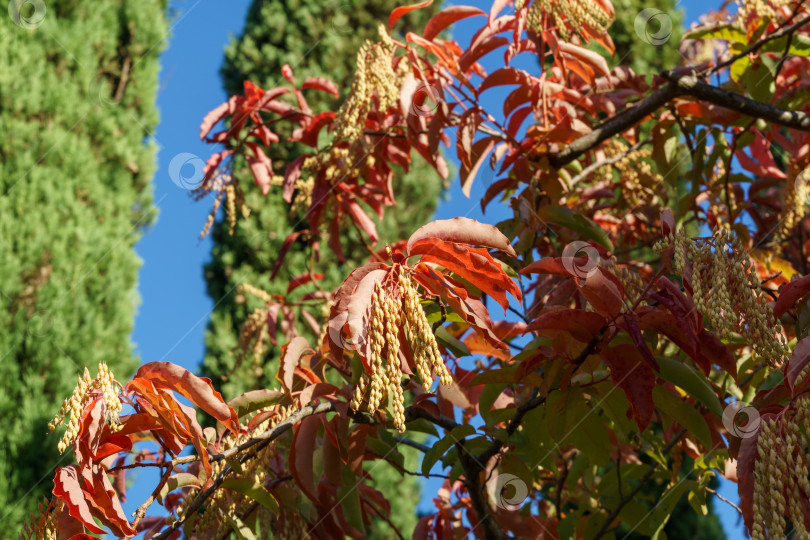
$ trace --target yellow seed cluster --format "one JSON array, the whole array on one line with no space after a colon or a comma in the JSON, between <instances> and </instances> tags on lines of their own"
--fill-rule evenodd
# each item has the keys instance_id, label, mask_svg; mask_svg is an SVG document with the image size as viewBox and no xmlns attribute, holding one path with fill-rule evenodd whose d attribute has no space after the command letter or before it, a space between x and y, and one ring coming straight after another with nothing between
<instances>
[{"instance_id":1,"label":"yellow seed cluster","mask_svg":"<svg viewBox=\"0 0 810 540\"><path fill-rule=\"evenodd\" d=\"M594 172L593 177L596 182L612 180L612 169L617 170L622 195L630 205L648 204L657 198L663 183L663 178L651 164L652 150L648 148L641 148L629 151L629 146L621 140L612 139L604 146L605 158L615 158L622 156L617 161L601 167Z\"/></svg>"},{"instance_id":2,"label":"yellow seed cluster","mask_svg":"<svg viewBox=\"0 0 810 540\"><path fill-rule=\"evenodd\" d=\"M610 258L605 266L606 270L611 273L619 280L628 296L632 298L636 298L645 290L645 284L640 274L625 266L618 266L616 258ZM646 305L646 301L641 301L638 305Z\"/></svg>"},{"instance_id":3,"label":"yellow seed cluster","mask_svg":"<svg viewBox=\"0 0 810 540\"><path fill-rule=\"evenodd\" d=\"M585 38L588 29L592 34L605 35L613 20L613 15L605 10L601 5L593 0L535 0L529 8L527 16L527 27L536 32L543 31L542 18L545 13L553 18L561 38L568 41L573 33Z\"/></svg>"},{"instance_id":4,"label":"yellow seed cluster","mask_svg":"<svg viewBox=\"0 0 810 540\"><path fill-rule=\"evenodd\" d=\"M336 139L356 140L361 137L365 119L370 111L374 97L378 99L380 111L384 111L399 99L402 73L397 73L393 67L393 57L396 47L383 25L379 25L380 42L373 43L367 40L357 54L356 69L349 95L337 114Z\"/></svg>"},{"instance_id":5,"label":"yellow seed cluster","mask_svg":"<svg viewBox=\"0 0 810 540\"><path fill-rule=\"evenodd\" d=\"M784 7L789 6L794 0L737 0L738 9L736 13L738 24L745 26L746 22L748 21L749 17L754 16L757 20L764 19L768 19L773 20L777 19L777 11Z\"/></svg>"},{"instance_id":6,"label":"yellow seed cluster","mask_svg":"<svg viewBox=\"0 0 810 540\"><path fill-rule=\"evenodd\" d=\"M367 411L373 414L385 397L390 394L394 415L394 425L400 432L405 430L404 399L401 383L402 374L399 356L400 347L399 328L403 327L412 352L418 375L426 392L430 390L434 372L439 375L441 384L448 385L452 383L452 378L443 361L435 337L420 303L416 288L410 277L400 273L398 290L392 293L384 287L378 286L373 293L369 323L369 346L370 356L367 360L371 371L362 373L351 402L351 407L356 410L360 409L368 390Z\"/></svg>"},{"instance_id":7,"label":"yellow seed cluster","mask_svg":"<svg viewBox=\"0 0 810 540\"><path fill-rule=\"evenodd\" d=\"M225 203L226 219L229 226L229 234L233 234L237 220L237 210L245 218L249 217L250 211L244 199L244 193L228 171L217 170L209 181L194 190L195 200L199 200L211 193L215 193L214 203L201 233L201 238L207 236L215 222L216 215L224 199Z\"/></svg>"},{"instance_id":8,"label":"yellow seed cluster","mask_svg":"<svg viewBox=\"0 0 810 540\"><path fill-rule=\"evenodd\" d=\"M257 377L262 375L262 358L267 350L267 339L269 335L269 330L267 324L267 319L270 309L269 303L276 301L271 294L260 288L248 283L241 283L237 289L236 303L245 304L245 294L249 294L263 301L265 305L257 308L248 316L241 327L236 349L237 353L235 363L229 374L225 376L226 381L230 374L240 367L246 356L250 355L253 360L252 368Z\"/></svg>"},{"instance_id":9,"label":"yellow seed cluster","mask_svg":"<svg viewBox=\"0 0 810 540\"><path fill-rule=\"evenodd\" d=\"M230 489L218 488L209 496L203 509L195 516L193 524L194 537L203 538L207 537L224 538L230 530L229 522L224 516L241 516L253 501L248 497ZM255 412L253 416L262 413L270 412L275 413L259 424L250 432L237 436L230 432L222 439L222 451L227 451L257 435L274 428L299 409L296 404L285 406L278 405ZM259 485L264 485L272 473L269 466L276 453L275 445L270 444L258 452L256 456L242 464L241 478L251 479ZM177 511L178 516L182 516L197 494L193 491L185 497ZM225 461L212 462L212 473L215 477L221 473L227 464ZM260 513L260 518L267 520L272 516ZM216 533L211 535L212 530Z\"/></svg>"},{"instance_id":10,"label":"yellow seed cluster","mask_svg":"<svg viewBox=\"0 0 810 540\"><path fill-rule=\"evenodd\" d=\"M63 421L67 415L68 419L66 431L58 445L59 452L63 453L79 434L79 423L86 404L90 399L91 393L95 390L101 391L106 413L106 419L113 431L120 430L119 416L122 406L115 386L114 377L105 362L100 362L98 368L98 374L95 379L91 378L89 371L85 366L83 375L78 378L78 382L70 397L65 400L59 412L49 423L49 433L53 432Z\"/></svg>"},{"instance_id":11,"label":"yellow seed cluster","mask_svg":"<svg viewBox=\"0 0 810 540\"><path fill-rule=\"evenodd\" d=\"M779 219L779 226L774 236L774 243L779 246L790 236L806 214L806 206L808 193L807 184L810 180L810 169L806 169L795 175L794 181L785 182L785 186L782 199L781 212Z\"/></svg>"},{"instance_id":12,"label":"yellow seed cluster","mask_svg":"<svg viewBox=\"0 0 810 540\"><path fill-rule=\"evenodd\" d=\"M759 278L738 237L731 230L718 230L708 239L691 239L681 230L653 246L659 253L666 247L673 247L673 266L677 272L683 273L688 258L692 265L691 283L695 307L703 315L712 329L723 339L731 338L733 333L741 334L756 354L767 361L772 368L781 365L790 353L779 321L775 317L761 286Z\"/></svg>"},{"instance_id":13,"label":"yellow seed cluster","mask_svg":"<svg viewBox=\"0 0 810 540\"><path fill-rule=\"evenodd\" d=\"M810 400L803 398L795 402L796 410L794 416L784 415L763 420L757 442L757 458L754 471L754 493L753 500L754 520L752 540L764 540L768 538L786 538L787 519L790 519L794 529L792 538L804 540L810 538L804 524L804 514L802 510L802 501L806 501L810 494L810 482L808 478L810 459L810 450L808 446L807 430L810 426Z\"/></svg>"}]
</instances>

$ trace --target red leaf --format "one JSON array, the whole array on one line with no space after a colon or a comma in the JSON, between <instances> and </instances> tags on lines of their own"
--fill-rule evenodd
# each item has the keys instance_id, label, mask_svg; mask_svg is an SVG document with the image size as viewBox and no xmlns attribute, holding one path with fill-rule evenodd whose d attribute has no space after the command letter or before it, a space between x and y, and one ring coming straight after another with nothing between
<instances>
[{"instance_id":1,"label":"red leaf","mask_svg":"<svg viewBox=\"0 0 810 540\"><path fill-rule=\"evenodd\" d=\"M272 162L257 145L253 144L252 147L256 155L255 156L247 155L245 156L248 162L256 183L261 189L262 194L265 195L269 192L271 185L271 180L273 172L272 167Z\"/></svg>"},{"instance_id":2,"label":"red leaf","mask_svg":"<svg viewBox=\"0 0 810 540\"><path fill-rule=\"evenodd\" d=\"M318 280L324 279L324 275L320 273L311 273L310 272L297 276L289 281L287 290L287 294L288 294L297 288L305 284L313 281Z\"/></svg>"},{"instance_id":3,"label":"red leaf","mask_svg":"<svg viewBox=\"0 0 810 540\"><path fill-rule=\"evenodd\" d=\"M793 307L799 300L810 292L810 275L808 275L786 284L781 288L779 297L776 302L773 311L776 318L780 318L783 314Z\"/></svg>"},{"instance_id":4,"label":"red leaf","mask_svg":"<svg viewBox=\"0 0 810 540\"><path fill-rule=\"evenodd\" d=\"M810 362L810 337L806 337L797 343L784 369L785 377L785 381L792 394L800 374Z\"/></svg>"},{"instance_id":5,"label":"red leaf","mask_svg":"<svg viewBox=\"0 0 810 540\"><path fill-rule=\"evenodd\" d=\"M332 94L333 96L338 97L339 93L337 86L335 83L327 79L319 77L313 77L305 80L300 89L315 89Z\"/></svg>"},{"instance_id":6,"label":"red leaf","mask_svg":"<svg viewBox=\"0 0 810 540\"><path fill-rule=\"evenodd\" d=\"M435 238L450 242L481 246L500 250L515 258L516 254L510 243L508 238L495 227L472 219L460 217L447 220L437 220L423 226L411 235L408 241L406 249L410 253L411 248L415 243L428 238Z\"/></svg>"},{"instance_id":7,"label":"red leaf","mask_svg":"<svg viewBox=\"0 0 810 540\"><path fill-rule=\"evenodd\" d=\"M640 430L644 430L649 425L654 412L652 393L655 384L655 377L652 370L634 344L626 343L602 350L601 357L610 370L611 379L622 389L631 405L633 415Z\"/></svg>"},{"instance_id":8,"label":"red leaf","mask_svg":"<svg viewBox=\"0 0 810 540\"><path fill-rule=\"evenodd\" d=\"M206 115L203 120L200 127L200 139L204 140L214 126L227 115L230 113L230 102L226 102L221 104Z\"/></svg>"},{"instance_id":9,"label":"red leaf","mask_svg":"<svg viewBox=\"0 0 810 540\"><path fill-rule=\"evenodd\" d=\"M462 163L459 174L462 185L462 191L465 196L469 198L473 182L480 168L495 145L497 141L493 136L477 141L472 147L470 154L470 166L468 167Z\"/></svg>"},{"instance_id":10,"label":"red leaf","mask_svg":"<svg viewBox=\"0 0 810 540\"><path fill-rule=\"evenodd\" d=\"M446 28L452 24L462 19L478 15L487 16L485 12L480 9L475 7L474 6L451 6L441 11L431 18L425 27L423 34L424 39L428 40L432 40Z\"/></svg>"},{"instance_id":11,"label":"red leaf","mask_svg":"<svg viewBox=\"0 0 810 540\"><path fill-rule=\"evenodd\" d=\"M384 263L376 262L362 266L351 272L334 294L334 303L330 311L327 333L329 341L330 351L337 361L343 358L343 348L347 345L346 341L351 338L344 338L344 327L348 322L348 315L347 311L349 303L353 297L355 289L362 279L372 271L388 268Z\"/></svg>"},{"instance_id":12,"label":"red leaf","mask_svg":"<svg viewBox=\"0 0 810 540\"><path fill-rule=\"evenodd\" d=\"M280 268L286 254L292 245L300 236L309 232L308 228L303 230L294 232L289 234L285 239L276 256L276 260L269 279L274 280Z\"/></svg>"},{"instance_id":13,"label":"red leaf","mask_svg":"<svg viewBox=\"0 0 810 540\"><path fill-rule=\"evenodd\" d=\"M427 263L436 263L466 279L494 299L506 310L509 303L506 295L507 291L519 301L522 297L520 290L515 282L505 273L501 267L489 254L486 250L467 247L461 244L429 238L415 242L409 246L409 256L422 254L421 261Z\"/></svg>"},{"instance_id":14,"label":"red leaf","mask_svg":"<svg viewBox=\"0 0 810 540\"><path fill-rule=\"evenodd\" d=\"M748 434L741 440L739 449L736 456L737 464L738 493L740 497L740 507L746 528L751 532L753 525L753 517L754 485L755 481L754 474L756 460L758 455L757 448L757 442L763 421L766 419L764 414L761 419L760 425L757 429L756 433Z\"/></svg>"},{"instance_id":15,"label":"red leaf","mask_svg":"<svg viewBox=\"0 0 810 540\"><path fill-rule=\"evenodd\" d=\"M426 7L432 4L432 0L427 0L422 2L408 6L404 6L396 8L390 13L388 21L388 26L389 30L392 29L396 22L402 17L412 11L418 9Z\"/></svg>"},{"instance_id":16,"label":"red leaf","mask_svg":"<svg viewBox=\"0 0 810 540\"><path fill-rule=\"evenodd\" d=\"M580 286L580 290L585 297L597 312L607 317L614 318L618 316L624 306L624 297L623 293L613 281L608 278L600 268L595 268L586 275L585 283Z\"/></svg>"},{"instance_id":17,"label":"red leaf","mask_svg":"<svg viewBox=\"0 0 810 540\"><path fill-rule=\"evenodd\" d=\"M92 476L92 488L93 496L89 501L92 505L91 510L96 518L109 527L113 535L120 537L126 537L133 536L137 533L131 526L126 517L113 487L104 471L99 469Z\"/></svg>"},{"instance_id":18,"label":"red leaf","mask_svg":"<svg viewBox=\"0 0 810 540\"><path fill-rule=\"evenodd\" d=\"M526 327L526 332L533 332L548 329L569 332L573 338L584 343L591 341L602 329L608 322L603 316L597 313L578 309L566 309L542 314Z\"/></svg>"},{"instance_id":19,"label":"red leaf","mask_svg":"<svg viewBox=\"0 0 810 540\"><path fill-rule=\"evenodd\" d=\"M300 178L302 171L303 163L307 156L303 155L298 157L288 164L285 171L282 194L284 200L288 203L292 203L295 186L296 181Z\"/></svg>"},{"instance_id":20,"label":"red leaf","mask_svg":"<svg viewBox=\"0 0 810 540\"><path fill-rule=\"evenodd\" d=\"M291 448L289 454L290 471L296 482L304 494L314 502L318 502L318 497L313 470L313 460L318 430L321 424L321 419L316 416L309 416L293 427L294 434Z\"/></svg>"},{"instance_id":21,"label":"red leaf","mask_svg":"<svg viewBox=\"0 0 810 540\"><path fill-rule=\"evenodd\" d=\"M322 112L313 116L310 122L306 124L303 128L297 129L293 132L292 140L301 142L313 148L317 148L318 144L318 137L322 128L330 124L335 116L335 112Z\"/></svg>"},{"instance_id":22,"label":"red leaf","mask_svg":"<svg viewBox=\"0 0 810 540\"><path fill-rule=\"evenodd\" d=\"M367 333L367 324L373 293L377 284L383 280L388 274L388 270L378 269L369 272L359 281L347 304L347 318L342 322L348 326L350 343L365 357L368 355L365 349L368 344Z\"/></svg>"},{"instance_id":23,"label":"red leaf","mask_svg":"<svg viewBox=\"0 0 810 540\"><path fill-rule=\"evenodd\" d=\"M467 291L460 287L454 287L446 277L436 272L428 265L421 263L417 265L414 277L423 287L431 293L441 297L459 315L472 327L477 331L491 344L499 348L508 349L508 346L499 339L492 329L489 315L483 303L475 299L468 297Z\"/></svg>"},{"instance_id":24,"label":"red leaf","mask_svg":"<svg viewBox=\"0 0 810 540\"><path fill-rule=\"evenodd\" d=\"M376 244L379 239L374 221L365 213L360 205L354 200L350 200L344 205L353 220L369 237L372 244Z\"/></svg>"},{"instance_id":25,"label":"red leaf","mask_svg":"<svg viewBox=\"0 0 810 540\"><path fill-rule=\"evenodd\" d=\"M97 526L79 481L78 466L74 465L57 468L54 480L53 494L64 502L68 509L71 516L82 522L87 529L96 534L106 534L107 531Z\"/></svg>"},{"instance_id":26,"label":"red leaf","mask_svg":"<svg viewBox=\"0 0 810 540\"><path fill-rule=\"evenodd\" d=\"M284 386L288 393L292 391L294 379L294 372L303 353L309 346L308 342L304 337L298 336L282 347L282 354L278 373L276 377Z\"/></svg>"},{"instance_id":27,"label":"red leaf","mask_svg":"<svg viewBox=\"0 0 810 540\"><path fill-rule=\"evenodd\" d=\"M198 377L187 370L169 362L151 362L143 365L136 373L134 377L141 377L149 380L156 386L174 390L187 398L205 412L221 422L235 433L239 433L238 419L234 410L225 403L220 393L213 389L210 378Z\"/></svg>"}]
</instances>

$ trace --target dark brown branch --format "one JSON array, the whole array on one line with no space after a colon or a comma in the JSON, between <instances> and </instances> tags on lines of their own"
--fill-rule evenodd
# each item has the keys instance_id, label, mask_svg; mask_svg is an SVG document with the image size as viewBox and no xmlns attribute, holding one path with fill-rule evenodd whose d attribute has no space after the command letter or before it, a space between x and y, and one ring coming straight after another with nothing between
<instances>
[{"instance_id":1,"label":"dark brown branch","mask_svg":"<svg viewBox=\"0 0 810 540\"><path fill-rule=\"evenodd\" d=\"M478 519L478 526L482 528L485 540L501 540L507 537L492 517L490 510L489 505L484 493L480 478L480 474L483 468L480 460L471 454L466 448L463 440L455 444L457 446L460 461L464 470L465 480L471 503L474 509Z\"/></svg>"},{"instance_id":2,"label":"dark brown branch","mask_svg":"<svg viewBox=\"0 0 810 540\"><path fill-rule=\"evenodd\" d=\"M805 131L810 131L810 115L800 111L792 111L745 97L740 94L723 89L706 83L700 80L694 75L685 75L666 70L661 76L670 81L671 85L675 85L682 93L753 118L758 118L789 128Z\"/></svg>"},{"instance_id":3,"label":"dark brown branch","mask_svg":"<svg viewBox=\"0 0 810 540\"><path fill-rule=\"evenodd\" d=\"M608 139L632 127L673 99L687 95L739 113L754 118L762 119L778 125L802 131L810 131L810 115L800 111L791 111L772 105L756 101L736 93L705 83L693 74L686 75L666 70L660 75L669 82L639 102L598 126L590 133L577 139L561 151L554 153L546 154L550 164L556 168L561 168Z\"/></svg>"},{"instance_id":4,"label":"dark brown branch","mask_svg":"<svg viewBox=\"0 0 810 540\"><path fill-rule=\"evenodd\" d=\"M639 102L598 126L592 132L577 139L561 151L553 154L548 154L549 163L556 168L560 168L575 160L584 153L617 134L625 131L638 123L676 97L684 93L676 86L670 84L664 86Z\"/></svg>"},{"instance_id":5,"label":"dark brown branch","mask_svg":"<svg viewBox=\"0 0 810 540\"><path fill-rule=\"evenodd\" d=\"M430 449L429 447L423 444L417 442L405 437L398 437L396 436L392 438L397 442L414 448L426 454Z\"/></svg>"}]
</instances>

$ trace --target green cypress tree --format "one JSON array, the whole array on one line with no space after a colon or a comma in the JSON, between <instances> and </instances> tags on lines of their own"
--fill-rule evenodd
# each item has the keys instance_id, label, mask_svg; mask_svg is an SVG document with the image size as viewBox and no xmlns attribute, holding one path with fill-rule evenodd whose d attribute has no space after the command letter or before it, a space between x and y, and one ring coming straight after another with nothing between
<instances>
[{"instance_id":1,"label":"green cypress tree","mask_svg":"<svg viewBox=\"0 0 810 540\"><path fill-rule=\"evenodd\" d=\"M142 229L154 219L149 181L154 170L155 147L144 142L158 120L155 102L158 80L158 53L167 28L166 0L34 1L14 0L0 24L0 167L0 326L0 473L4 485L0 491L0 537L16 536L19 525L50 488L54 466L63 462L55 449L63 428L43 443L49 421L72 390L86 364L94 374L99 361L106 361L118 378L129 377L137 365L130 341L137 298L135 289L139 260L133 249Z\"/></svg>"},{"instance_id":2,"label":"green cypress tree","mask_svg":"<svg viewBox=\"0 0 810 540\"><path fill-rule=\"evenodd\" d=\"M206 268L209 295L217 302L208 328L203 372L214 380L227 399L253 387L273 387L279 349L271 347L256 370L249 360L238 365L234 354L240 326L261 301L235 292L240 283L249 283L272 293L284 294L288 278L307 271L306 260L309 254L294 247L287 255L277 282L270 282L269 277L281 245L291 228L299 225L278 193L262 196L243 163L236 162L232 172L240 179L251 214L248 219L241 219L232 236L227 223L215 223L212 233L214 243L212 261ZM357 52L366 39L377 40L379 25L398 4L390 0L325 1L321 0L255 0L249 9L244 33L228 47L222 73L228 94L241 93L245 79L267 89L282 84L281 67L287 63L293 68L298 84L306 77L325 77L337 83L343 98L350 87ZM417 159L408 174L395 171L399 207L389 209L378 229L381 240L389 242L408 237L415 229L431 219L443 185L437 174ZM419 501L420 482L412 477L402 477L389 466L382 464L370 472L392 503L391 521L407 538L416 524L415 508ZM316 265L317 271L327 275L322 288L329 290L338 285L352 266L340 266L322 249L323 260ZM282 145L266 152L278 168L277 174L283 174L283 167L297 156L296 150ZM437 8L411 13L402 26L419 30ZM345 253L353 265L366 260L370 254L364 245L357 243ZM336 106L325 94L309 93L310 106L316 111ZM379 520L370 526L371 538L392 537L390 526ZM406 455L406 467L414 471L417 461L412 448L399 449Z\"/></svg>"}]
</instances>

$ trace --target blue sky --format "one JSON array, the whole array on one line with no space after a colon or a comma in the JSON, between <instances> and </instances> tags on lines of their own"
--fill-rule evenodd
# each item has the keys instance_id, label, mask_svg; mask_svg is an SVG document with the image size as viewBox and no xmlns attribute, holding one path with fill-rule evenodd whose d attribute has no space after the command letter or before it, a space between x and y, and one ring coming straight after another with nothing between
<instances>
[{"instance_id":1,"label":"blue sky","mask_svg":"<svg viewBox=\"0 0 810 540\"><path fill-rule=\"evenodd\" d=\"M198 136L199 123L205 114L226 99L218 72L223 59L223 49L232 36L241 33L249 1L173 0L174 23L161 58L161 89L158 99L161 121L152 138L159 145L158 166L153 182L156 202L160 210L158 222L145 235L136 248L143 261L139 282L141 302L132 339L143 362L167 360L195 371L203 357L205 328L214 303L206 294L202 265L210 258L211 240L200 240L199 235L210 209L210 201L195 203L184 189L175 184L169 176L169 165L174 157L186 153L206 160L212 148L201 143ZM435 217L446 218L463 215L492 223L497 222L503 214L481 214L477 199L492 179L492 172L482 168L481 177L476 179L471 199L462 196L457 179ZM718 500L716 505L730 538L741 536L735 512ZM698 17L707 6L715 6L718 2L701 2L690 0L679 3L685 12L687 24ZM130 493L129 513L149 494L139 487ZM471 25L461 23L456 30L457 39L463 43L469 39ZM737 500L735 485L724 485L722 491L730 499ZM490 2L469 1L463 3L489 7Z\"/></svg>"}]
</instances>

